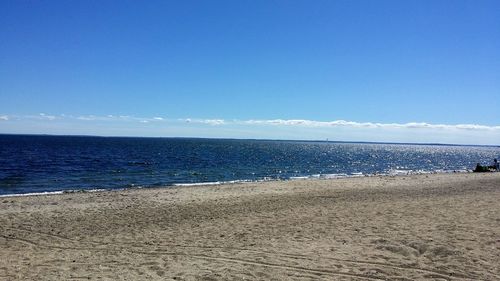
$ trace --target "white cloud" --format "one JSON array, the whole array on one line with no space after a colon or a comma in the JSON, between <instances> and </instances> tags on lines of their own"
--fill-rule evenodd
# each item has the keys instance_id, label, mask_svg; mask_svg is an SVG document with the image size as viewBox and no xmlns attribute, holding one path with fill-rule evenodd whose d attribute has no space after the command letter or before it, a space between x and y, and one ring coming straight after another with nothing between
<instances>
[{"instance_id":1,"label":"white cloud","mask_svg":"<svg viewBox=\"0 0 500 281\"><path fill-rule=\"evenodd\" d=\"M408 129L425 129L472 130L500 130L500 126L491 126L472 124L459 124L455 125L433 124L419 122L401 123L383 123L361 122L347 121L343 120L327 121L301 120L295 120L274 119L270 120L251 120L243 121L244 124L255 125L273 125L290 126L313 127L341 127L364 128L385 128Z\"/></svg>"},{"instance_id":2,"label":"white cloud","mask_svg":"<svg viewBox=\"0 0 500 281\"><path fill-rule=\"evenodd\" d=\"M222 119L195 119L187 118L185 119L177 119L180 121L188 123L194 123L211 125L215 126L216 125L222 125L229 124L228 122Z\"/></svg>"},{"instance_id":3,"label":"white cloud","mask_svg":"<svg viewBox=\"0 0 500 281\"><path fill-rule=\"evenodd\" d=\"M40 113L39 116L41 119L50 120L55 120L56 118L56 116L50 115L48 115L44 113Z\"/></svg>"},{"instance_id":4,"label":"white cloud","mask_svg":"<svg viewBox=\"0 0 500 281\"><path fill-rule=\"evenodd\" d=\"M127 122L139 122L143 123L163 121L210 125L213 126L234 125L251 127L252 126L274 126L291 127L314 128L332 128L345 127L343 128L375 129L379 128L384 129L416 129L439 130L454 131L458 130L463 131L500 131L500 126L493 126L474 124L432 124L423 122L393 123L361 122L341 120L325 121L321 121L301 119L257 119L245 120L203 119L194 118L172 119L166 119L162 117L137 117L126 115L105 115L101 116L91 115L83 115L79 116L67 115L61 115L57 116L41 113L38 115L14 116L18 119L33 119L44 120L67 119L73 119L85 121L104 121ZM0 121L6 121L12 118L10 116L0 115Z\"/></svg>"},{"instance_id":5,"label":"white cloud","mask_svg":"<svg viewBox=\"0 0 500 281\"><path fill-rule=\"evenodd\" d=\"M224 125L226 123L225 120L219 119L204 119L206 120L201 120L200 123L212 125Z\"/></svg>"},{"instance_id":6,"label":"white cloud","mask_svg":"<svg viewBox=\"0 0 500 281\"><path fill-rule=\"evenodd\" d=\"M76 117L76 119L86 121L136 121L145 120L145 118L137 118L129 116L125 116L107 115L103 116L89 115L84 115Z\"/></svg>"},{"instance_id":7,"label":"white cloud","mask_svg":"<svg viewBox=\"0 0 500 281\"><path fill-rule=\"evenodd\" d=\"M84 115L76 117L68 116L68 118L75 119L83 121L105 121L126 122L136 122L147 123L155 121L164 121L167 120L161 117L155 117L151 118L147 117L137 117L126 115L107 115L103 116L89 115Z\"/></svg>"},{"instance_id":8,"label":"white cloud","mask_svg":"<svg viewBox=\"0 0 500 281\"><path fill-rule=\"evenodd\" d=\"M86 115L88 116L80 116L75 119L87 121L99 120L96 116L90 115ZM109 119L109 116L108 117Z\"/></svg>"}]
</instances>

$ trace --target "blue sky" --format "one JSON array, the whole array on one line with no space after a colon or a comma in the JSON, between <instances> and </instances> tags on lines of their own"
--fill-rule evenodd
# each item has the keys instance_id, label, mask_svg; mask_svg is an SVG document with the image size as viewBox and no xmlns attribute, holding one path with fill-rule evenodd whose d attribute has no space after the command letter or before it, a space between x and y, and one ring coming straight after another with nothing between
<instances>
[{"instance_id":1,"label":"blue sky","mask_svg":"<svg viewBox=\"0 0 500 281\"><path fill-rule=\"evenodd\" d=\"M223 1L0 1L0 133L24 133L262 138L312 139L500 144L500 1Z\"/></svg>"}]
</instances>

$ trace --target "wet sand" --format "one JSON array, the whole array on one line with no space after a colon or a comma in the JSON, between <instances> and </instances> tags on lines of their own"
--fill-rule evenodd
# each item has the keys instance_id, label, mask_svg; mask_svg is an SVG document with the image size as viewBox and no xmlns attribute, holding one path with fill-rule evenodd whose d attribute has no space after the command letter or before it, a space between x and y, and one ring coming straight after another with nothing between
<instances>
[{"instance_id":1,"label":"wet sand","mask_svg":"<svg viewBox=\"0 0 500 281\"><path fill-rule=\"evenodd\" d=\"M222 185L65 194L48 196L0 197L0 280L500 280L500 173L482 174L465 173L383 177L368 177L328 180L303 180Z\"/></svg>"}]
</instances>

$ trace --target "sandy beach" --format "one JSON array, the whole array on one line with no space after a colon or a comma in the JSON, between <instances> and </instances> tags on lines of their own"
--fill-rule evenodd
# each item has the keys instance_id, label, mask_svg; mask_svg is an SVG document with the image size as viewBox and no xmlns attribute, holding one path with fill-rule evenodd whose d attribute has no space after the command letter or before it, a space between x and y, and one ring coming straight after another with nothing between
<instances>
[{"instance_id":1,"label":"sandy beach","mask_svg":"<svg viewBox=\"0 0 500 281\"><path fill-rule=\"evenodd\" d=\"M330 180L302 180L187 187L148 189L55 195L0 198L0 280L500 280L500 173L482 174L464 173L427 175L366 177Z\"/></svg>"}]
</instances>

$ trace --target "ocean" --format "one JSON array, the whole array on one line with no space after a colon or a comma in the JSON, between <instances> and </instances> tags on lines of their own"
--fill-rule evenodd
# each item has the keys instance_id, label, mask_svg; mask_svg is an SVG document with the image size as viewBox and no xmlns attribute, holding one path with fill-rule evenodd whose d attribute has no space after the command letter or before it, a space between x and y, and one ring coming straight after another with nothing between
<instances>
[{"instance_id":1,"label":"ocean","mask_svg":"<svg viewBox=\"0 0 500 281\"><path fill-rule=\"evenodd\" d=\"M0 135L0 195L90 190L134 188L206 184L247 181L284 180L300 178L328 178L366 176L378 174L388 175L439 172L461 172L473 169L477 163L489 164L495 158L500 158L500 147L441 145L364 143L346 143L319 141L295 141L171 138L97 137L71 136Z\"/></svg>"}]
</instances>

